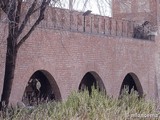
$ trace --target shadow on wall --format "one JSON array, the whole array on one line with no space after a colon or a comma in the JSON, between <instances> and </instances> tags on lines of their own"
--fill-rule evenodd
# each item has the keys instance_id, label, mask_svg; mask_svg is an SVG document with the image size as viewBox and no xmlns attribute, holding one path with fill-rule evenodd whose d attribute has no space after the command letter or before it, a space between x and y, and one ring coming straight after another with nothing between
<instances>
[{"instance_id":1,"label":"shadow on wall","mask_svg":"<svg viewBox=\"0 0 160 120\"><path fill-rule=\"evenodd\" d=\"M56 82L52 76L52 75L47 72L48 71L41 70L39 70L37 71L33 74L29 80L25 90L24 93L22 100L25 104L25 105L30 106L37 105L43 102L53 101L53 100L57 101L61 100L61 96L60 91Z\"/></svg>"},{"instance_id":2,"label":"shadow on wall","mask_svg":"<svg viewBox=\"0 0 160 120\"><path fill-rule=\"evenodd\" d=\"M140 98L141 97L143 96L143 90L140 82L137 76L133 73L128 73L125 77L122 83L120 91L120 95L121 95L123 91L127 86L129 95L131 92L131 90L137 91Z\"/></svg>"},{"instance_id":3,"label":"shadow on wall","mask_svg":"<svg viewBox=\"0 0 160 120\"><path fill-rule=\"evenodd\" d=\"M106 95L106 90L103 82L99 75L95 72L91 71L92 72L87 72L82 79L79 86L79 91L84 91L85 89L88 90L90 96L92 92L92 87L95 87L93 88L98 89L98 91L104 92Z\"/></svg>"}]
</instances>

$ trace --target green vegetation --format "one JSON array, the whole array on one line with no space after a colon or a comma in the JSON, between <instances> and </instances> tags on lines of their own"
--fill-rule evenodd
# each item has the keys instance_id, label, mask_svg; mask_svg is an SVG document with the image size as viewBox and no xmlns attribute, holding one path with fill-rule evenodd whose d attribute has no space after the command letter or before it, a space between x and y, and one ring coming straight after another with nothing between
<instances>
[{"instance_id":1,"label":"green vegetation","mask_svg":"<svg viewBox=\"0 0 160 120\"><path fill-rule=\"evenodd\" d=\"M120 97L122 98L117 99L110 97L107 96L102 93L98 92L98 91L94 89L92 90L92 94L93 95L89 96L88 91L80 92L81 93L75 92L74 92L70 95L66 101L57 103L55 102L45 103L36 107L32 108L26 108L20 109L16 108L8 110L8 114L5 119L8 120L8 119L17 120L123 120L138 116L138 114L145 115L156 115L151 117L158 120L158 118L156 118L157 113L156 112L155 104L145 100L144 98L139 99L137 93L132 91L130 95L128 95L128 92L124 91L122 96ZM144 117L140 119L145 119Z\"/></svg>"}]
</instances>

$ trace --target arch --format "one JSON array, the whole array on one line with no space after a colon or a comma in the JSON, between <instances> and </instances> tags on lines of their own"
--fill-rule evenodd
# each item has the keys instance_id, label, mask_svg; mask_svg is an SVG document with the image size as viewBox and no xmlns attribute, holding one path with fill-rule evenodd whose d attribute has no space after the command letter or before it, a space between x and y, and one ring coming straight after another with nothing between
<instances>
[{"instance_id":1,"label":"arch","mask_svg":"<svg viewBox=\"0 0 160 120\"><path fill-rule=\"evenodd\" d=\"M52 75L48 72L44 70L39 70L35 72L34 72L30 78L26 87L23 95L22 100L26 105L32 105L39 104L40 102L53 100L58 101L62 100L59 88L55 80Z\"/></svg>"},{"instance_id":2,"label":"arch","mask_svg":"<svg viewBox=\"0 0 160 120\"><path fill-rule=\"evenodd\" d=\"M103 82L99 75L95 72L93 71L89 71L91 72L87 72L84 76L81 81L78 89L80 90L78 91L84 91L82 90L87 89L90 95L91 95L92 89L93 86L94 88L99 90L100 91L104 92L106 95L106 90Z\"/></svg>"},{"instance_id":3,"label":"arch","mask_svg":"<svg viewBox=\"0 0 160 120\"><path fill-rule=\"evenodd\" d=\"M138 92L139 96L142 97L143 95L143 90L140 82L137 76L133 73L128 73L125 77L122 83L120 91L120 95L121 95L123 90L127 85L129 89L128 93L130 94L132 89Z\"/></svg>"}]
</instances>

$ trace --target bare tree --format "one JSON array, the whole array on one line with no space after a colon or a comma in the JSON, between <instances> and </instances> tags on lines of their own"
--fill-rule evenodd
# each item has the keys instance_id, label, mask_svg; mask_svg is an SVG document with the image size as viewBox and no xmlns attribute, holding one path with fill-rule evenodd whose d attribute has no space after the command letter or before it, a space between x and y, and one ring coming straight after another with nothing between
<instances>
[{"instance_id":1,"label":"bare tree","mask_svg":"<svg viewBox=\"0 0 160 120\"><path fill-rule=\"evenodd\" d=\"M2 102L4 102L6 106L7 104L8 106L10 94L11 93L12 85L14 79L14 75L16 64L16 60L18 51L21 46L27 39L31 34L37 26L44 18L44 14L46 9L48 5L55 6L58 4L58 6L63 7L65 4L65 6L68 4L70 10L73 10L75 4L79 5L78 4L78 1L74 0L69 0L68 3L64 2L64 0L0 0L0 11L2 11L6 14L7 18L8 29L8 33L6 41L7 43L7 48L5 64L5 68L4 81L3 88L2 92L0 106L0 110L2 107ZM26 26L30 19L30 17L34 16L35 13L38 14L37 18L35 18L35 21L31 26L28 32L27 33L23 31L27 31ZM85 9L87 4L90 1L88 0L84 0L84 5L82 5L83 9ZM27 10L26 8L24 12L25 3L27 7L28 5ZM22 12L26 13L24 14L22 16Z\"/></svg>"},{"instance_id":2,"label":"bare tree","mask_svg":"<svg viewBox=\"0 0 160 120\"><path fill-rule=\"evenodd\" d=\"M60 0L56 2L53 6L63 8L69 9L70 11L74 10L78 10L84 12L87 10L92 10L94 14L95 11L96 13L97 14L104 15L106 16L111 14L112 2L112 0Z\"/></svg>"},{"instance_id":3,"label":"bare tree","mask_svg":"<svg viewBox=\"0 0 160 120\"><path fill-rule=\"evenodd\" d=\"M7 48L5 64L4 82L0 105L0 107L1 111L3 107L2 104L3 103L6 105L4 106L8 106L10 94L11 93L12 85L14 78L15 68L16 64L16 60L18 51L21 46L27 39L35 29L40 22L44 19L44 14L47 7L51 1L52 0L0 0L0 10L1 10L7 15L8 23L7 21L8 26L8 30L7 43ZM37 13L38 15L36 19L35 17L35 21L32 25L27 33L25 35L24 33L26 26L29 21L30 17L34 15L34 13ZM23 10L24 4L28 4L29 7L28 8L24 17L21 16Z\"/></svg>"}]
</instances>

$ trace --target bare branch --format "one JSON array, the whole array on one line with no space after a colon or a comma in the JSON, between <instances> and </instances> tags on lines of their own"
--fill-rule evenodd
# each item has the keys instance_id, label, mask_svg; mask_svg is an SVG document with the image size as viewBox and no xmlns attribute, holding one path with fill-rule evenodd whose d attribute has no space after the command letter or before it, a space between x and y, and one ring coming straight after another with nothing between
<instances>
[{"instance_id":1,"label":"bare branch","mask_svg":"<svg viewBox=\"0 0 160 120\"><path fill-rule=\"evenodd\" d=\"M83 9L82 10L84 11L88 2L88 0L85 0L85 2L83 6Z\"/></svg>"},{"instance_id":2,"label":"bare branch","mask_svg":"<svg viewBox=\"0 0 160 120\"><path fill-rule=\"evenodd\" d=\"M46 9L47 5L48 6L50 2L50 0L45 1L47 0L43 0L42 4L41 4L39 16L35 23L34 24L28 32L19 42L16 47L17 51L20 47L26 40L34 30L39 23L44 19L44 13Z\"/></svg>"},{"instance_id":3,"label":"bare branch","mask_svg":"<svg viewBox=\"0 0 160 120\"><path fill-rule=\"evenodd\" d=\"M9 0L0 0L0 7L6 14L8 11Z\"/></svg>"},{"instance_id":4,"label":"bare branch","mask_svg":"<svg viewBox=\"0 0 160 120\"><path fill-rule=\"evenodd\" d=\"M17 37L19 37L20 33L21 34L25 27L30 17L33 13L33 12L35 9L37 2L37 0L34 0L34 1L28 11L20 27L18 31L18 33Z\"/></svg>"},{"instance_id":5,"label":"bare branch","mask_svg":"<svg viewBox=\"0 0 160 120\"><path fill-rule=\"evenodd\" d=\"M18 1L17 5L18 3L17 7L16 12L15 18L16 16L15 20L16 24L16 31L18 31L20 20L20 16L22 3L22 0L18 0Z\"/></svg>"}]
</instances>

